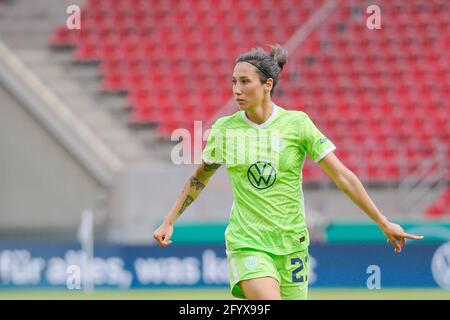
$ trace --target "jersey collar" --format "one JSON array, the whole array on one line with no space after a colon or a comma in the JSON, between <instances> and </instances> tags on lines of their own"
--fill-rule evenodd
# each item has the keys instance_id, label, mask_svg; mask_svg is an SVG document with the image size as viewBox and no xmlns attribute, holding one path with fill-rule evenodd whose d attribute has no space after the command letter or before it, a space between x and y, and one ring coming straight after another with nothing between
<instances>
[{"instance_id":1,"label":"jersey collar","mask_svg":"<svg viewBox=\"0 0 450 320\"><path fill-rule=\"evenodd\" d=\"M275 118L279 111L279 107L275 104L274 103L272 113L268 119L263 123L261 124L257 124L246 117L245 111L241 111L241 115L244 120L245 121L250 125L255 128L259 129L267 127Z\"/></svg>"}]
</instances>

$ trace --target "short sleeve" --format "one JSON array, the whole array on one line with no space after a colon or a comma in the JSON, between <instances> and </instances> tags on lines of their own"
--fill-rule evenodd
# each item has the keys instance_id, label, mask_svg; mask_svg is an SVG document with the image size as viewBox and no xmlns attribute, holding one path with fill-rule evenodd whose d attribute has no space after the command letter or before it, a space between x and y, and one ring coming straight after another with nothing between
<instances>
[{"instance_id":1,"label":"short sleeve","mask_svg":"<svg viewBox=\"0 0 450 320\"><path fill-rule=\"evenodd\" d=\"M212 127L208 136L207 141L202 153L202 158L204 162L209 164L213 163L224 164L223 147L224 143L222 132L219 128L217 121Z\"/></svg>"},{"instance_id":2,"label":"short sleeve","mask_svg":"<svg viewBox=\"0 0 450 320\"><path fill-rule=\"evenodd\" d=\"M302 145L304 149L313 162L317 163L321 160L328 154L332 152L336 149L335 145L317 128L308 115L305 112L304 115L303 122L302 120L300 126L302 141Z\"/></svg>"}]
</instances>

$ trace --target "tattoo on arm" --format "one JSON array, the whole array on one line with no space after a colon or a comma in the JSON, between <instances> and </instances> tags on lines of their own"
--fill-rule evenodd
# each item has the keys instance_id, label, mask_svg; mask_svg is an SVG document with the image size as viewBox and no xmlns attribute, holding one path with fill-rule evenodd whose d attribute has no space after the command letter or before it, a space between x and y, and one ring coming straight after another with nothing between
<instances>
[{"instance_id":1,"label":"tattoo on arm","mask_svg":"<svg viewBox=\"0 0 450 320\"><path fill-rule=\"evenodd\" d=\"M221 165L221 164L214 163L210 164L205 163L204 166L204 171L208 172L217 170Z\"/></svg>"},{"instance_id":2,"label":"tattoo on arm","mask_svg":"<svg viewBox=\"0 0 450 320\"><path fill-rule=\"evenodd\" d=\"M184 211L194 200L194 198L189 195L188 195L185 200L181 208L180 208L178 212L178 216L180 216Z\"/></svg>"},{"instance_id":3,"label":"tattoo on arm","mask_svg":"<svg viewBox=\"0 0 450 320\"><path fill-rule=\"evenodd\" d=\"M197 177L192 176L189 178L190 184L190 188L195 187L196 191L202 190L206 187L205 186ZM181 207L178 212L178 216L180 216L191 203L195 200L192 196L188 194L185 199Z\"/></svg>"},{"instance_id":4,"label":"tattoo on arm","mask_svg":"<svg viewBox=\"0 0 450 320\"><path fill-rule=\"evenodd\" d=\"M196 186L195 187L197 191L199 190L202 190L205 186L199 179L193 176L191 176L190 179L190 186L192 187Z\"/></svg>"}]
</instances>

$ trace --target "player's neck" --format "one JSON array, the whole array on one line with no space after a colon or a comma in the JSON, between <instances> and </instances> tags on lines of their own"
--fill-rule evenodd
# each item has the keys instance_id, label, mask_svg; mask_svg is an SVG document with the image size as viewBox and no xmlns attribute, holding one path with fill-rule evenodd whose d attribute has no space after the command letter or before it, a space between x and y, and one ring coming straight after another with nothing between
<instances>
[{"instance_id":1,"label":"player's neck","mask_svg":"<svg viewBox=\"0 0 450 320\"><path fill-rule=\"evenodd\" d=\"M249 110L245 111L246 117L251 121L259 125L266 122L272 114L274 110L274 103L270 100L260 106L253 109L254 110Z\"/></svg>"}]
</instances>

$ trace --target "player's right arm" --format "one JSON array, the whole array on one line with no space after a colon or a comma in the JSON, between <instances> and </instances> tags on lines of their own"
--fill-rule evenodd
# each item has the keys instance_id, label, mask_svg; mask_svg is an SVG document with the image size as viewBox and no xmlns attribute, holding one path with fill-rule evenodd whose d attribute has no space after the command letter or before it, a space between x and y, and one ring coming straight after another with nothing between
<instances>
[{"instance_id":1,"label":"player's right arm","mask_svg":"<svg viewBox=\"0 0 450 320\"><path fill-rule=\"evenodd\" d=\"M194 172L186 182L181 193L176 200L169 213L162 224L153 232L153 237L161 247L166 247L171 243L170 239L173 233L173 228L176 221L190 204L196 199L205 187L212 176L220 166L222 164L208 164L202 161L202 164L199 165Z\"/></svg>"}]
</instances>

